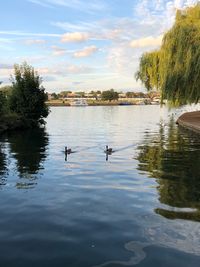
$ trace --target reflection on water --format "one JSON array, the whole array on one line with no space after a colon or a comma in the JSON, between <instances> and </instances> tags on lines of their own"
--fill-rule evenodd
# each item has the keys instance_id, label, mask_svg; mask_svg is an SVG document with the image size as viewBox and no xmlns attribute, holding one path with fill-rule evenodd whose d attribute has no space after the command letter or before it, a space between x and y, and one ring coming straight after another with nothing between
<instances>
[{"instance_id":1,"label":"reflection on water","mask_svg":"<svg viewBox=\"0 0 200 267\"><path fill-rule=\"evenodd\" d=\"M138 147L139 151L137 158L139 162L138 169L149 173L150 177L156 178L158 185L157 189L159 193L159 198L160 202L169 206L168 209L160 208L155 209L156 213L157 213L171 219L184 219L200 221L200 140L199 135L178 127L175 124L173 117L172 118L168 125L160 124L160 129L158 134L150 135L152 134L146 134L144 143Z\"/></svg>"},{"instance_id":2,"label":"reflection on water","mask_svg":"<svg viewBox=\"0 0 200 267\"><path fill-rule=\"evenodd\" d=\"M0 142L0 187L5 184L5 176L7 168L6 161L6 154L4 150L5 150L4 144L1 144L1 140Z\"/></svg>"},{"instance_id":3,"label":"reflection on water","mask_svg":"<svg viewBox=\"0 0 200 267\"><path fill-rule=\"evenodd\" d=\"M106 262L102 264L94 266L95 267L114 266L118 265L119 266L133 266L138 264L143 260L145 259L146 255L144 248L148 246L149 245L148 243L144 243L131 241L132 242L128 242L130 243L125 244L125 249L128 251L132 252L134 255L127 261L112 261Z\"/></svg>"},{"instance_id":4,"label":"reflection on water","mask_svg":"<svg viewBox=\"0 0 200 267\"><path fill-rule=\"evenodd\" d=\"M47 122L46 129L36 129L28 131L10 133L0 137L0 266L7 267L53 267L57 266L62 267L70 266L77 267L106 266L111 267L128 266L153 267L157 266L168 267L199 267L200 251L200 225L199 221L200 201L199 165L200 159L200 141L198 136L190 132L178 128L167 109L156 106L130 106L118 107L107 107L53 108ZM105 145L113 148L114 152L106 162ZM65 146L71 148L74 153L69 154L66 162L64 150Z\"/></svg>"},{"instance_id":5,"label":"reflection on water","mask_svg":"<svg viewBox=\"0 0 200 267\"><path fill-rule=\"evenodd\" d=\"M43 128L36 128L29 130L22 131L17 131L14 133L9 133L3 138L6 138L6 144L4 141L4 150L3 148L3 144L0 148L0 172L1 178L5 182L1 185L6 185L6 180L5 175L12 171L10 166L9 165L9 161L6 161L6 158L11 159L13 158L15 163L12 167L18 174L19 179L16 180L16 188L21 189L33 188L37 183L37 179L36 175L41 168L43 168L43 164L45 160L47 155L46 153L46 149L48 145L48 136ZM8 165L10 168L8 169Z\"/></svg>"}]
</instances>

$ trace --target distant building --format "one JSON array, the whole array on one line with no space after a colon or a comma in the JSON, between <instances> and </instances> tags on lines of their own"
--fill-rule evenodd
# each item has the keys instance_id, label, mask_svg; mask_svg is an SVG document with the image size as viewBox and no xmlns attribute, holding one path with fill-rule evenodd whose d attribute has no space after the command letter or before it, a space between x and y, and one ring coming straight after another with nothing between
<instances>
[{"instance_id":1,"label":"distant building","mask_svg":"<svg viewBox=\"0 0 200 267\"><path fill-rule=\"evenodd\" d=\"M48 101L52 100L53 98L51 93L48 93Z\"/></svg>"},{"instance_id":2,"label":"distant building","mask_svg":"<svg viewBox=\"0 0 200 267\"><path fill-rule=\"evenodd\" d=\"M126 96L127 98L126 93L120 93L118 94L119 98L126 98Z\"/></svg>"},{"instance_id":3,"label":"distant building","mask_svg":"<svg viewBox=\"0 0 200 267\"><path fill-rule=\"evenodd\" d=\"M71 92L72 93L67 93L67 98L74 98L78 96L75 94L76 93Z\"/></svg>"}]
</instances>

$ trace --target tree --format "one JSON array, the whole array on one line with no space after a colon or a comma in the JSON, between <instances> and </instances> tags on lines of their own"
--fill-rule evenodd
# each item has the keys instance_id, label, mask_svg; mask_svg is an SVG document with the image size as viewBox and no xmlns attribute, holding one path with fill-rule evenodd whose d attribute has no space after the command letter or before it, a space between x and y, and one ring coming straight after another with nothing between
<instances>
[{"instance_id":1,"label":"tree","mask_svg":"<svg viewBox=\"0 0 200 267\"><path fill-rule=\"evenodd\" d=\"M118 92L115 92L112 88L111 90L103 91L101 95L102 100L108 101L117 100L118 100L119 96L118 97Z\"/></svg>"},{"instance_id":2,"label":"tree","mask_svg":"<svg viewBox=\"0 0 200 267\"><path fill-rule=\"evenodd\" d=\"M43 123L43 118L46 118L48 116L49 110L45 103L47 97L45 93L45 89L41 86L42 80L40 76L35 72L34 68L26 63L21 64L23 65L14 65L14 77L12 77L12 81L13 89L12 93L10 97L10 110L18 114L22 117L28 120Z\"/></svg>"},{"instance_id":3,"label":"tree","mask_svg":"<svg viewBox=\"0 0 200 267\"><path fill-rule=\"evenodd\" d=\"M59 99L59 98L58 94L54 93L53 94L52 92L51 97L55 100Z\"/></svg>"},{"instance_id":4,"label":"tree","mask_svg":"<svg viewBox=\"0 0 200 267\"><path fill-rule=\"evenodd\" d=\"M7 100L4 93L0 91L0 118L5 112L5 111L7 104Z\"/></svg>"},{"instance_id":5,"label":"tree","mask_svg":"<svg viewBox=\"0 0 200 267\"><path fill-rule=\"evenodd\" d=\"M69 91L63 91L60 93L60 97L67 97L69 96L67 95L72 93L72 91L67 90Z\"/></svg>"},{"instance_id":6,"label":"tree","mask_svg":"<svg viewBox=\"0 0 200 267\"><path fill-rule=\"evenodd\" d=\"M82 98L83 97L85 97L85 92L80 92L82 91L78 92L75 92L75 94Z\"/></svg>"},{"instance_id":7,"label":"tree","mask_svg":"<svg viewBox=\"0 0 200 267\"><path fill-rule=\"evenodd\" d=\"M0 89L0 91L7 93L5 94L10 94L12 91L13 87L9 85L4 85L6 86L2 86Z\"/></svg>"},{"instance_id":8,"label":"tree","mask_svg":"<svg viewBox=\"0 0 200 267\"><path fill-rule=\"evenodd\" d=\"M200 4L197 4L196 6L177 11L176 20L174 26L164 36L161 48L159 50L143 54L140 61L139 71L136 74L136 79L142 80L142 82L148 90L156 89L160 91L162 99L166 99L173 105L180 105L194 103L198 103L200 96Z\"/></svg>"},{"instance_id":9,"label":"tree","mask_svg":"<svg viewBox=\"0 0 200 267\"><path fill-rule=\"evenodd\" d=\"M134 93L132 92L126 92L126 97L128 98L132 98Z\"/></svg>"}]
</instances>

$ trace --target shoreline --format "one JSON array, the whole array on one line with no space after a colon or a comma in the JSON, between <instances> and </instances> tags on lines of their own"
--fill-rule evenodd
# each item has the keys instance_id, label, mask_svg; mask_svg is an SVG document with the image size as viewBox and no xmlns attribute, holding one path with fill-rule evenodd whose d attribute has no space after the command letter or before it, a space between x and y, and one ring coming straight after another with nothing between
<instances>
[{"instance_id":1,"label":"shoreline","mask_svg":"<svg viewBox=\"0 0 200 267\"><path fill-rule=\"evenodd\" d=\"M195 131L195 132L200 134L200 111L195 111L193 112L187 112L181 115L178 119L176 123L181 126L190 130Z\"/></svg>"},{"instance_id":2,"label":"shoreline","mask_svg":"<svg viewBox=\"0 0 200 267\"><path fill-rule=\"evenodd\" d=\"M156 104L138 104L129 102L127 103L125 102L124 104L121 100L121 102L89 102L87 106L135 106L148 105L152 105L152 106ZM46 104L50 107L71 107L73 106L68 103L54 102L46 102ZM161 104L157 104L155 105L159 105Z\"/></svg>"},{"instance_id":3,"label":"shoreline","mask_svg":"<svg viewBox=\"0 0 200 267\"><path fill-rule=\"evenodd\" d=\"M37 124L39 123L32 120L28 120L16 115L7 115L0 119L0 135L6 132L8 132L20 130L24 130L33 128L40 124Z\"/></svg>"}]
</instances>

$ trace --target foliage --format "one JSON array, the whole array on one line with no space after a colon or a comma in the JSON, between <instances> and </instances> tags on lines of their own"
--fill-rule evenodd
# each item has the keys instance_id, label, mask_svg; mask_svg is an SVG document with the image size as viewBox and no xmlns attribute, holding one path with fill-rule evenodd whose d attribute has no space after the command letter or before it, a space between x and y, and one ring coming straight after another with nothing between
<instances>
[{"instance_id":1,"label":"foliage","mask_svg":"<svg viewBox=\"0 0 200 267\"><path fill-rule=\"evenodd\" d=\"M52 92L51 97L55 100L59 99L59 94L53 93Z\"/></svg>"},{"instance_id":2,"label":"foliage","mask_svg":"<svg viewBox=\"0 0 200 267\"><path fill-rule=\"evenodd\" d=\"M160 52L158 51L153 51L155 52L147 53L143 54L143 55L140 60L140 65L139 70L136 74L136 78L137 80L140 79L145 86L148 91L155 89L158 89L160 84L159 82L160 80L159 66L160 58Z\"/></svg>"},{"instance_id":3,"label":"foliage","mask_svg":"<svg viewBox=\"0 0 200 267\"><path fill-rule=\"evenodd\" d=\"M43 122L43 118L47 117L49 112L48 108L45 103L47 99L44 88L41 86L42 80L39 75L35 72L33 67L28 65L26 62L21 65L14 65L14 77L12 77L13 90L10 99L10 107L11 111L15 112L20 115L24 118L30 120Z\"/></svg>"},{"instance_id":4,"label":"foliage","mask_svg":"<svg viewBox=\"0 0 200 267\"><path fill-rule=\"evenodd\" d=\"M148 97L148 95L142 92L126 92L126 97L129 98L143 98Z\"/></svg>"},{"instance_id":5,"label":"foliage","mask_svg":"<svg viewBox=\"0 0 200 267\"><path fill-rule=\"evenodd\" d=\"M2 116L5 112L5 111L7 104L7 100L4 93L0 91L0 116Z\"/></svg>"},{"instance_id":6,"label":"foliage","mask_svg":"<svg viewBox=\"0 0 200 267\"><path fill-rule=\"evenodd\" d=\"M12 92L13 87L8 85L4 86L3 85L0 89L1 92L5 93L5 95L9 96Z\"/></svg>"},{"instance_id":7,"label":"foliage","mask_svg":"<svg viewBox=\"0 0 200 267\"><path fill-rule=\"evenodd\" d=\"M64 91L60 92L60 97L67 97L69 96L67 95L72 93L72 91Z\"/></svg>"},{"instance_id":8,"label":"foliage","mask_svg":"<svg viewBox=\"0 0 200 267\"><path fill-rule=\"evenodd\" d=\"M156 89L161 91L161 95L162 99L166 99L173 105L179 105L191 103L198 103L200 96L200 4L195 5L197 6L187 8L181 11L178 9L175 23L171 30L167 32L164 36L161 48L159 50L143 54L140 61L139 71L136 74L136 79L140 79L147 89L148 90Z\"/></svg>"},{"instance_id":9,"label":"foliage","mask_svg":"<svg viewBox=\"0 0 200 267\"><path fill-rule=\"evenodd\" d=\"M111 90L103 91L101 95L102 100L108 101L117 100L118 100L119 96L117 92L115 92L112 88Z\"/></svg>"},{"instance_id":10,"label":"foliage","mask_svg":"<svg viewBox=\"0 0 200 267\"><path fill-rule=\"evenodd\" d=\"M77 95L80 97L85 97L85 92L76 92L76 96Z\"/></svg>"}]
</instances>

